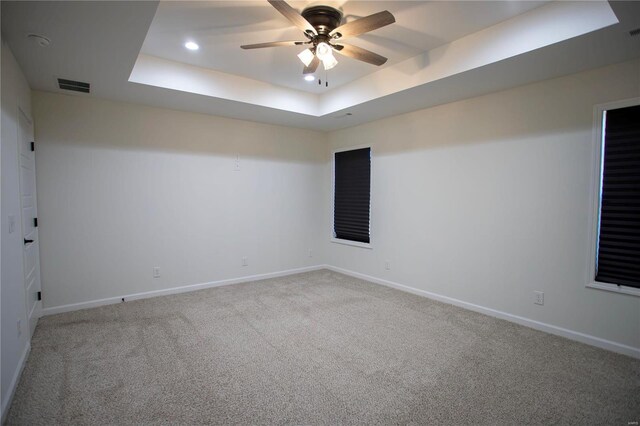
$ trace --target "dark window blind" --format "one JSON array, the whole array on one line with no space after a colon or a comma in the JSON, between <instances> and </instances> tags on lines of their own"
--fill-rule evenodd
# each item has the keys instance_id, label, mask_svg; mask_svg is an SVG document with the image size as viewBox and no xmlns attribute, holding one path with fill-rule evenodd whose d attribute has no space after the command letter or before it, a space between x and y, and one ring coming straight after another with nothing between
<instances>
[{"instance_id":1,"label":"dark window blind","mask_svg":"<svg viewBox=\"0 0 640 426\"><path fill-rule=\"evenodd\" d=\"M604 142L600 220L596 281L640 288L640 106L608 110L606 113Z\"/></svg>"},{"instance_id":2,"label":"dark window blind","mask_svg":"<svg viewBox=\"0 0 640 426\"><path fill-rule=\"evenodd\" d=\"M334 234L336 238L366 243L370 243L370 188L371 148L363 148L354 150L335 153L334 162Z\"/></svg>"}]
</instances>

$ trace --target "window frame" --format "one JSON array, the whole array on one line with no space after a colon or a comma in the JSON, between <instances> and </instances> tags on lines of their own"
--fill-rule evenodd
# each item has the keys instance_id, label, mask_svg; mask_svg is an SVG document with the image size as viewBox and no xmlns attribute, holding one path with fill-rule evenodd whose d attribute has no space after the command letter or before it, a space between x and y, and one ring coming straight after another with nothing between
<instances>
[{"instance_id":1,"label":"window frame","mask_svg":"<svg viewBox=\"0 0 640 426\"><path fill-rule=\"evenodd\" d=\"M628 99L594 105L592 148L592 158L589 219L589 244L587 268L586 274L587 278L586 288L602 290L640 297L640 288L597 281L595 280L597 264L600 218L602 182L603 177L604 129L605 125L604 118L604 111L640 105L640 97L634 97Z\"/></svg>"},{"instance_id":2,"label":"window frame","mask_svg":"<svg viewBox=\"0 0 640 426\"><path fill-rule=\"evenodd\" d=\"M336 149L331 152L331 209L330 213L331 235L330 241L333 243L368 249L373 249L373 228L372 224L373 196L373 184L374 150L372 146L367 144L363 145L357 145ZM370 170L370 189L369 212L369 243L340 239L335 237L335 153L369 148L371 157Z\"/></svg>"}]
</instances>

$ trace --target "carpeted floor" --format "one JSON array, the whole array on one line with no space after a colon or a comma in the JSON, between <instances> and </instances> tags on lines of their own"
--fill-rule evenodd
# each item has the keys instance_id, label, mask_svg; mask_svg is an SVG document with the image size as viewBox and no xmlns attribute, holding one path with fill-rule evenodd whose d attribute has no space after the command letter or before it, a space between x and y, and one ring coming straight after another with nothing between
<instances>
[{"instance_id":1,"label":"carpeted floor","mask_svg":"<svg viewBox=\"0 0 640 426\"><path fill-rule=\"evenodd\" d=\"M309 273L115 305L41 318L32 342L32 350L6 421L11 425L134 424L379 424L626 424L640 420L640 361L441 303L324 270Z\"/></svg>"}]
</instances>

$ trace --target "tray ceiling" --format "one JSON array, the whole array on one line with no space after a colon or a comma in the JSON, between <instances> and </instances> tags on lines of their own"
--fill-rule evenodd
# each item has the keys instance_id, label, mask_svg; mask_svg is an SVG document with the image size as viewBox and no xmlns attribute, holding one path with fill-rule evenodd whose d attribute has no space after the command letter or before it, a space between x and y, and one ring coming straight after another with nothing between
<instances>
[{"instance_id":1,"label":"tray ceiling","mask_svg":"<svg viewBox=\"0 0 640 426\"><path fill-rule=\"evenodd\" d=\"M632 37L629 32L640 27L640 2L574 1L531 2L513 1L432 2L428 1L351 1L323 3L341 8L347 21L386 9L395 15L396 23L348 41L386 56L390 61L380 68L338 55L339 65L328 73L330 86L326 88L302 80L302 65L295 55L302 49L288 47L246 51L238 47L243 44L298 38L299 32L266 1L198 2L111 1L91 2L52 1L40 2L1 1L2 37L14 54L33 89L64 93L74 96L89 96L319 130L332 130L490 92L640 57L640 36ZM60 91L55 82L58 77L91 83L91 95ZM52 39L45 49L26 38L32 32ZM183 48L186 40L196 41L201 47L194 53ZM298 10L320 3L293 1L289 3Z\"/></svg>"},{"instance_id":2,"label":"tray ceiling","mask_svg":"<svg viewBox=\"0 0 640 426\"><path fill-rule=\"evenodd\" d=\"M380 70L378 67L338 55L339 66L329 71L316 73L320 78L329 80L330 87L302 80L302 65L296 55L304 48L296 46L241 51L239 45L284 40L306 40L301 32L265 1L215 1L211 2L193 1L161 1L142 47L142 53L149 55L223 72L293 89L320 94ZM369 1L315 2L293 1L288 3L300 12L306 7L319 4L324 4L341 9L344 23L384 10L391 11L397 23L351 39L346 42L378 53L390 59L383 67L387 67L518 15L547 3L547 1L430 2L410 1ZM184 42L191 39L200 45L200 49L196 52L185 49Z\"/></svg>"}]
</instances>

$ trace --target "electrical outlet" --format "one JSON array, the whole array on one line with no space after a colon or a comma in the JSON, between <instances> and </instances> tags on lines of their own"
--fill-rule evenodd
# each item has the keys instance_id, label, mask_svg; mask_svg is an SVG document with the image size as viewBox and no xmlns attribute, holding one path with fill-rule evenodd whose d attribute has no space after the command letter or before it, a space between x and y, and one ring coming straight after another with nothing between
<instances>
[{"instance_id":1,"label":"electrical outlet","mask_svg":"<svg viewBox=\"0 0 640 426\"><path fill-rule=\"evenodd\" d=\"M540 291L534 291L534 295L535 299L534 298L534 303L540 305L544 305L544 293Z\"/></svg>"},{"instance_id":2,"label":"electrical outlet","mask_svg":"<svg viewBox=\"0 0 640 426\"><path fill-rule=\"evenodd\" d=\"M160 267L153 267L153 277L155 278L159 278L160 276Z\"/></svg>"},{"instance_id":3,"label":"electrical outlet","mask_svg":"<svg viewBox=\"0 0 640 426\"><path fill-rule=\"evenodd\" d=\"M385 262L385 268L386 270L390 270L390 262L391 261L387 260Z\"/></svg>"},{"instance_id":4,"label":"electrical outlet","mask_svg":"<svg viewBox=\"0 0 640 426\"><path fill-rule=\"evenodd\" d=\"M308 252L308 257L311 258L313 257L313 253L312 249L309 249Z\"/></svg>"},{"instance_id":5,"label":"electrical outlet","mask_svg":"<svg viewBox=\"0 0 640 426\"><path fill-rule=\"evenodd\" d=\"M236 155L235 161L234 162L234 166L233 170L236 171L240 171L240 162L239 155Z\"/></svg>"},{"instance_id":6,"label":"electrical outlet","mask_svg":"<svg viewBox=\"0 0 640 426\"><path fill-rule=\"evenodd\" d=\"M13 215L9 215L8 218L8 227L9 225L8 233L10 234L14 232L15 232L16 224L15 216Z\"/></svg>"},{"instance_id":7,"label":"electrical outlet","mask_svg":"<svg viewBox=\"0 0 640 426\"><path fill-rule=\"evenodd\" d=\"M242 266L248 266L248 261L247 257L243 257L242 260Z\"/></svg>"},{"instance_id":8,"label":"electrical outlet","mask_svg":"<svg viewBox=\"0 0 640 426\"><path fill-rule=\"evenodd\" d=\"M17 336L20 337L21 335L22 330L21 329L21 321L19 318L17 321Z\"/></svg>"}]
</instances>

